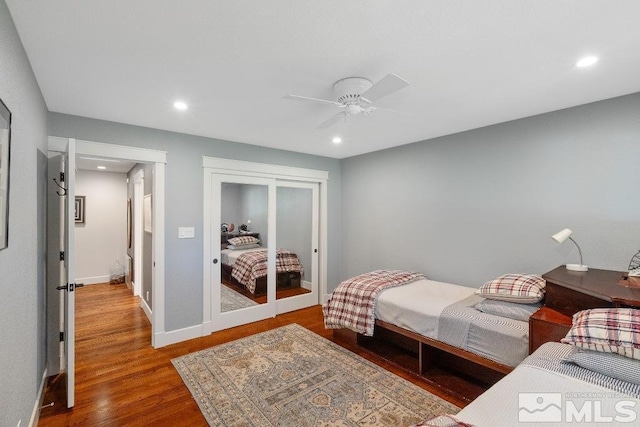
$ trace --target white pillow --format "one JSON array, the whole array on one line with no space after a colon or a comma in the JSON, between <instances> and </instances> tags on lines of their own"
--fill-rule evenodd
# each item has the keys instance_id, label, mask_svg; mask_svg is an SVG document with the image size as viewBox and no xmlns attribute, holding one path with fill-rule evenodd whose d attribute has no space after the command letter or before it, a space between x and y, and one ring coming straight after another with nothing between
<instances>
[{"instance_id":1,"label":"white pillow","mask_svg":"<svg viewBox=\"0 0 640 427\"><path fill-rule=\"evenodd\" d=\"M608 353L590 350L574 347L573 351L565 360L592 371L617 379L640 385L640 361L614 353Z\"/></svg>"},{"instance_id":2,"label":"white pillow","mask_svg":"<svg viewBox=\"0 0 640 427\"><path fill-rule=\"evenodd\" d=\"M521 321L528 322L531 315L537 311L542 305L542 303L525 304L489 299L485 299L476 305L475 308L482 312L494 315Z\"/></svg>"},{"instance_id":3,"label":"white pillow","mask_svg":"<svg viewBox=\"0 0 640 427\"><path fill-rule=\"evenodd\" d=\"M236 245L227 245L226 249L235 250L249 249L258 248L262 247L258 244L256 243L252 244Z\"/></svg>"}]
</instances>

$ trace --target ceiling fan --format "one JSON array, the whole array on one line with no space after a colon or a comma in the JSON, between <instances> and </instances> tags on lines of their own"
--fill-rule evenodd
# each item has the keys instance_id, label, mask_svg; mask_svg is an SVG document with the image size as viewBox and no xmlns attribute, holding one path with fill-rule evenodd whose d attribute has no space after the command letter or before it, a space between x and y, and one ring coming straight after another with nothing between
<instances>
[{"instance_id":1,"label":"ceiling fan","mask_svg":"<svg viewBox=\"0 0 640 427\"><path fill-rule=\"evenodd\" d=\"M394 74L389 74L382 79L374 84L368 79L361 77L349 77L336 81L333 85L333 89L336 95L336 101L289 94L285 98L296 100L317 102L334 105L342 110L337 113L324 122L317 126L318 129L327 128L344 118L345 122L348 115L357 115L361 114L368 115L376 110L380 110L409 115L408 113L377 107L371 105L376 101L408 86L409 82Z\"/></svg>"}]
</instances>

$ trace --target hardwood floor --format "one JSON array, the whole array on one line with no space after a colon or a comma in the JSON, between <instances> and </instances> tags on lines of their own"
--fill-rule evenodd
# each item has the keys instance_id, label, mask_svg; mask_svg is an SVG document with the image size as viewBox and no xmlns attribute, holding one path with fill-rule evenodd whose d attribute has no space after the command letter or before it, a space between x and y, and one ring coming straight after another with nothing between
<instances>
[{"instance_id":1,"label":"hardwood floor","mask_svg":"<svg viewBox=\"0 0 640 427\"><path fill-rule=\"evenodd\" d=\"M319 305L278 316L274 318L214 333L208 336L157 349L151 347L151 330L150 323L140 307L138 297L133 297L125 285L98 284L76 289L76 388L75 407L67 410L62 377L52 377L44 399L44 406L53 402L54 406L42 408L39 426L120 426L124 425L139 426L157 425L206 426L206 422L190 393L171 363L170 359L186 354L291 323L296 323L333 341L332 331L324 329L322 311ZM438 389L369 352L338 342L356 353L461 407L466 403L444 394Z\"/></svg>"}]
</instances>

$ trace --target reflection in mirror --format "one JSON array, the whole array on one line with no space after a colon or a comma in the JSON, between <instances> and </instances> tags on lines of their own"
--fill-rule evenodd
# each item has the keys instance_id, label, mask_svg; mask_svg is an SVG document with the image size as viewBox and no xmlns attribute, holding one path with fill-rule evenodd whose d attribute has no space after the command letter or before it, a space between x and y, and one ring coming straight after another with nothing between
<instances>
[{"instance_id":1,"label":"reflection in mirror","mask_svg":"<svg viewBox=\"0 0 640 427\"><path fill-rule=\"evenodd\" d=\"M285 298L310 292L310 286L305 285L311 281L312 273L311 268L312 250L312 190L307 188L299 188L278 186L276 194L276 240L278 248L277 273L277 299Z\"/></svg>"},{"instance_id":2,"label":"reflection in mirror","mask_svg":"<svg viewBox=\"0 0 640 427\"><path fill-rule=\"evenodd\" d=\"M221 309L222 313L267 303L267 272L268 218L268 187L264 185L229 183L223 183L221 197L221 272L222 282L220 286L221 294Z\"/></svg>"},{"instance_id":3,"label":"reflection in mirror","mask_svg":"<svg viewBox=\"0 0 640 427\"><path fill-rule=\"evenodd\" d=\"M8 247L8 219L9 209L8 205L9 201L9 170L10 138L11 113L0 99L0 250Z\"/></svg>"}]
</instances>

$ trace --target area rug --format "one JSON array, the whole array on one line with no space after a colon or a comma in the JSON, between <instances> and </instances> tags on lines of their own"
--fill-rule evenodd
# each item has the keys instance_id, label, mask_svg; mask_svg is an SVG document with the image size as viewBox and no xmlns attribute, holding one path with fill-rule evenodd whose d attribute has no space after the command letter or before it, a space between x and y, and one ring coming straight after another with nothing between
<instances>
[{"instance_id":1,"label":"area rug","mask_svg":"<svg viewBox=\"0 0 640 427\"><path fill-rule=\"evenodd\" d=\"M221 285L221 312L226 312L257 305L258 303L237 292L233 290L228 288L227 286Z\"/></svg>"},{"instance_id":2,"label":"area rug","mask_svg":"<svg viewBox=\"0 0 640 427\"><path fill-rule=\"evenodd\" d=\"M456 414L459 408L320 336L295 323L173 359L172 362L195 399L208 422L212 426L407 426L440 414Z\"/></svg>"}]
</instances>

